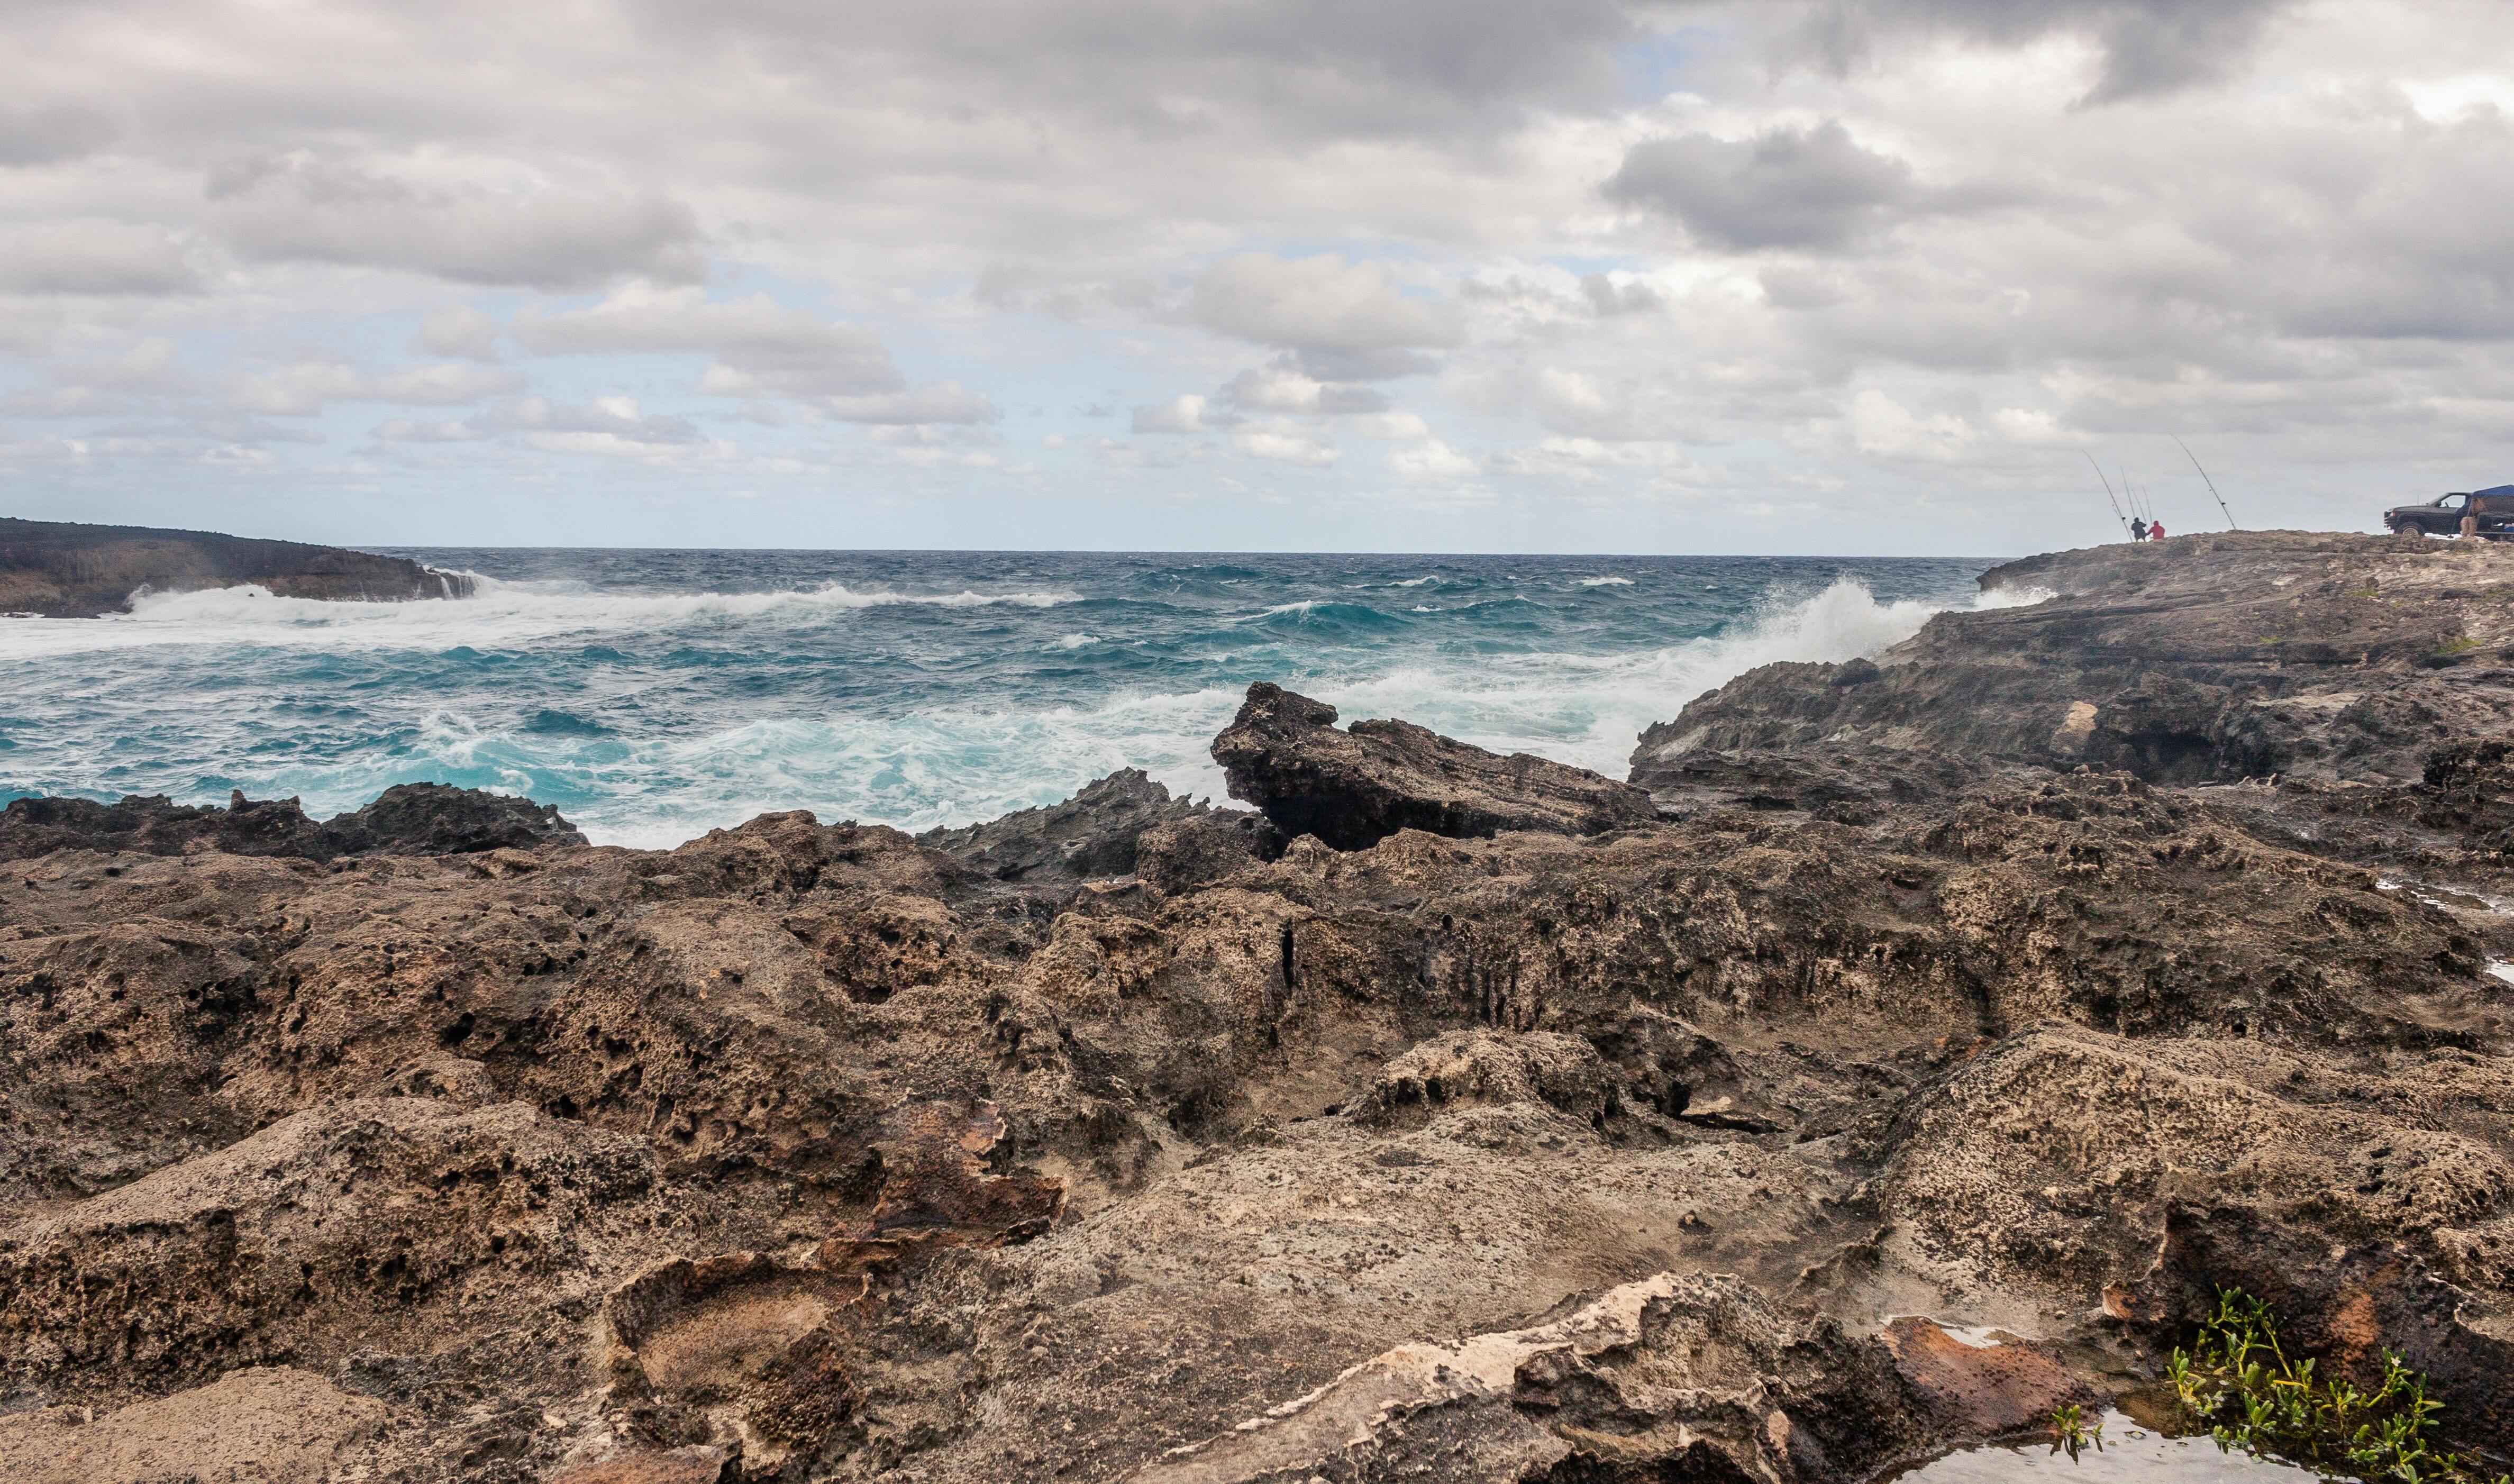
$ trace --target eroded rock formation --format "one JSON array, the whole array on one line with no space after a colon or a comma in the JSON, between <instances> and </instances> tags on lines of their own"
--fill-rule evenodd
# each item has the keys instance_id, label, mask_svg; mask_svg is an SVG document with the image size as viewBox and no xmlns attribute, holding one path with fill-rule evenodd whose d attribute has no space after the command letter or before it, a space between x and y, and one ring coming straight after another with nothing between
<instances>
[{"instance_id":1,"label":"eroded rock formation","mask_svg":"<svg viewBox=\"0 0 2514 1484\"><path fill-rule=\"evenodd\" d=\"M191 591L252 584L278 596L342 601L385 601L468 597L475 583L468 574L437 571L408 559L289 541L251 539L200 532L0 518L0 612L82 619L129 609L135 594Z\"/></svg>"},{"instance_id":2,"label":"eroded rock formation","mask_svg":"<svg viewBox=\"0 0 2514 1484\"><path fill-rule=\"evenodd\" d=\"M1314 835L1336 849L1359 849L1405 828L1463 838L1488 837L1505 830L1589 835L1654 822L1655 814L1645 793L1627 783L1528 754L1498 755L1399 720L1364 720L1338 731L1336 708L1262 681L1251 686L1241 709L1212 746L1234 795L1257 805L1286 836Z\"/></svg>"},{"instance_id":3,"label":"eroded rock formation","mask_svg":"<svg viewBox=\"0 0 2514 1484\"><path fill-rule=\"evenodd\" d=\"M1190 806L1123 774L1060 806L928 838L778 813L662 853L397 825L379 802L366 850L274 849L232 811L12 809L0 932L0 1473L119 1479L171 1451L277 1479L554 1481L1553 1481L1691 1477L1844 1482L2135 1385L2195 1302L2224 1282L2263 1292L2341 1372L2398 1345L2433 1374L2466 1438L2514 1444L2503 1317L2514 1282L2514 1063L2508 777L2490 662L2429 663L2491 645L2514 552L2359 539L2263 537L2073 555L2023 572L2066 600L1951 617L1871 665L1773 667L1701 701L1643 748L1641 788L1482 753L1262 687L1217 747L1257 815ZM2367 609L2340 662L2202 649L2323 602ZM2104 740L2108 713L2209 686L2210 752ZM2046 745L2081 702L2095 709L2076 759ZM2146 649L2161 614L2196 647Z\"/></svg>"}]
</instances>

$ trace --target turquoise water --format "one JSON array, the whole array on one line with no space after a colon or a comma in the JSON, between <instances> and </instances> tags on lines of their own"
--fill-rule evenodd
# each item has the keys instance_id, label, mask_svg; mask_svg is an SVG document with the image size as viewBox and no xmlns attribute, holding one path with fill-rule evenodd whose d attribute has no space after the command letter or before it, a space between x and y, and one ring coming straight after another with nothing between
<instances>
[{"instance_id":1,"label":"turquoise water","mask_svg":"<svg viewBox=\"0 0 2514 1484\"><path fill-rule=\"evenodd\" d=\"M438 781L526 794L557 805L599 842L664 846L772 808L919 828L1053 801L1117 767L1141 766L1179 791L1220 797L1221 778L1203 751L1252 679L1273 679L1337 703L1349 718L1396 714L1493 748L1526 750L1622 776L1638 731L1722 681L1768 660L1845 660L1900 640L1940 608L1972 606L1978 560L1262 556L466 549L400 552L484 577L469 601L373 605L284 600L247 589L144 599L133 615L95 621L0 620L0 800L27 793L299 796L317 814L359 806L395 782Z\"/></svg>"}]
</instances>

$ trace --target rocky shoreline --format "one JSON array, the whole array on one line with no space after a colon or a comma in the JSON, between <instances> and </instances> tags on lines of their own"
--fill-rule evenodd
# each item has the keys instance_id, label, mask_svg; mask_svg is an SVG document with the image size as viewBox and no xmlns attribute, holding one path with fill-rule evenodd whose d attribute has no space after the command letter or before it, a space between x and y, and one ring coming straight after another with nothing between
<instances>
[{"instance_id":1,"label":"rocky shoreline","mask_svg":"<svg viewBox=\"0 0 2514 1484\"><path fill-rule=\"evenodd\" d=\"M141 1478L146 1458L270 1480L843 1481L1860 1480L2135 1387L2217 1286L2258 1293L2340 1374L2396 1347L2430 1375L2463 1442L2514 1451L2514 984L2494 971L2514 953L2514 551L2475 542L2267 533L2063 553L1993 569L1982 582L2042 601L1942 617L1877 661L1755 670L1642 736L1628 782L1480 749L1260 685L1214 748L1246 810L1196 807L1124 773L1059 806L924 837L780 813L658 853L592 847L538 805L421 787L319 824L287 803L18 800L0 820L0 1475L44 1480Z\"/></svg>"},{"instance_id":2,"label":"rocky shoreline","mask_svg":"<svg viewBox=\"0 0 2514 1484\"><path fill-rule=\"evenodd\" d=\"M298 542L241 538L206 532L36 521L0 517L0 614L60 618L89 618L129 611L136 595L256 585L277 596L335 601L393 601L471 596L475 581L466 574L437 571L408 559Z\"/></svg>"}]
</instances>

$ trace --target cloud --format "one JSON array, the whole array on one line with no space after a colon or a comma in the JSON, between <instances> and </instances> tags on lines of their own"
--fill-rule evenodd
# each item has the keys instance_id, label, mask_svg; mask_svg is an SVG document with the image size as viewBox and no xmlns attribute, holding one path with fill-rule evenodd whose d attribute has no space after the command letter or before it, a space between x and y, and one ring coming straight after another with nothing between
<instances>
[{"instance_id":1,"label":"cloud","mask_svg":"<svg viewBox=\"0 0 2514 1484\"><path fill-rule=\"evenodd\" d=\"M1401 479L1426 482L1445 482L1466 478L1477 472L1479 466L1474 459L1460 453L1441 440L1431 439L1418 444L1390 448L1383 461L1391 473Z\"/></svg>"},{"instance_id":2,"label":"cloud","mask_svg":"<svg viewBox=\"0 0 2514 1484\"><path fill-rule=\"evenodd\" d=\"M1332 442L1288 422L1277 422L1271 424L1246 426L1235 432L1232 439L1233 448L1245 456L1270 461L1312 466L1331 465L1341 458L1340 451Z\"/></svg>"},{"instance_id":3,"label":"cloud","mask_svg":"<svg viewBox=\"0 0 2514 1484\"><path fill-rule=\"evenodd\" d=\"M1197 279L1188 307L1192 320L1211 330L1293 352L1304 373L1323 381L1367 381L1429 371L1434 363L1422 352L1457 345L1463 333L1449 305L1405 295L1385 263L1348 261L1331 254L1294 260L1252 252L1226 258L1207 268Z\"/></svg>"},{"instance_id":4,"label":"cloud","mask_svg":"<svg viewBox=\"0 0 2514 1484\"><path fill-rule=\"evenodd\" d=\"M515 437L531 447L551 452L636 456L678 455L712 447L692 423L678 416L643 414L636 399L625 396L598 397L583 404L556 403L539 396L526 396L495 405L474 419L438 421L393 420L378 425L372 435L386 443L454 443Z\"/></svg>"},{"instance_id":5,"label":"cloud","mask_svg":"<svg viewBox=\"0 0 2514 1484\"><path fill-rule=\"evenodd\" d=\"M1578 286L1596 314L1602 317L1664 312L1669 306L1666 296L1647 282L1628 275L1595 272L1583 275Z\"/></svg>"},{"instance_id":6,"label":"cloud","mask_svg":"<svg viewBox=\"0 0 2514 1484\"><path fill-rule=\"evenodd\" d=\"M24 167L44 166L82 158L124 137L132 125L127 108L99 100L66 99L16 104L0 103L0 166Z\"/></svg>"},{"instance_id":7,"label":"cloud","mask_svg":"<svg viewBox=\"0 0 2514 1484\"><path fill-rule=\"evenodd\" d=\"M1838 71L1871 51L1879 39L1940 38L1950 33L2004 48L2020 48L2051 36L2075 36L2090 43L2100 52L2099 73L2082 102L2103 104L2159 97L2224 79L2247 61L2274 21L2297 9L2296 0L1831 0L1814 8L1799 39L1803 47Z\"/></svg>"},{"instance_id":8,"label":"cloud","mask_svg":"<svg viewBox=\"0 0 2514 1484\"><path fill-rule=\"evenodd\" d=\"M972 424L998 421L1002 415L990 398L951 381L920 385L906 391L873 396L826 398L816 405L836 421L872 424Z\"/></svg>"},{"instance_id":9,"label":"cloud","mask_svg":"<svg viewBox=\"0 0 2514 1484\"><path fill-rule=\"evenodd\" d=\"M1949 415L1920 417L1879 389L1870 388L1859 391L1849 405L1845 421L1854 445L1861 453L1890 459L1944 462L1956 461L1980 436L1965 420Z\"/></svg>"},{"instance_id":10,"label":"cloud","mask_svg":"<svg viewBox=\"0 0 2514 1484\"><path fill-rule=\"evenodd\" d=\"M1130 431L1135 434L1156 433L1192 434L1208 430L1206 419L1207 398L1192 394L1183 394L1167 404L1136 407L1132 414Z\"/></svg>"},{"instance_id":11,"label":"cloud","mask_svg":"<svg viewBox=\"0 0 2514 1484\"><path fill-rule=\"evenodd\" d=\"M1515 473L1592 473L1608 470L1655 470L1689 466L1691 461L1674 442L1611 442L1580 437L1551 437L1529 446L1495 453L1490 461L1495 469Z\"/></svg>"},{"instance_id":12,"label":"cloud","mask_svg":"<svg viewBox=\"0 0 2514 1484\"><path fill-rule=\"evenodd\" d=\"M0 241L0 289L21 293L109 296L159 296L190 293L202 287L200 275L186 258L181 244L162 227L105 221L76 221L41 223L20 228Z\"/></svg>"},{"instance_id":13,"label":"cloud","mask_svg":"<svg viewBox=\"0 0 2514 1484\"><path fill-rule=\"evenodd\" d=\"M1388 397L1367 385L1322 381L1280 363L1243 370L1222 390L1222 397L1237 406L1257 411L1304 414L1364 414L1382 411L1389 406Z\"/></svg>"},{"instance_id":14,"label":"cloud","mask_svg":"<svg viewBox=\"0 0 2514 1484\"><path fill-rule=\"evenodd\" d=\"M1749 140L1729 140L1699 133L1646 140L1633 146L1602 189L1608 200L1674 218L1705 244L1739 251L1778 248L1817 251L1843 250L1884 226L1891 209L1916 198L1911 168L1906 162L1860 146L1838 120L1809 129L1775 127Z\"/></svg>"},{"instance_id":15,"label":"cloud","mask_svg":"<svg viewBox=\"0 0 2514 1484\"><path fill-rule=\"evenodd\" d=\"M427 406L462 406L521 388L522 377L512 370L455 363L416 367L382 373L362 371L345 364L307 361L270 373L239 380L228 391L227 401L235 410L276 416L313 416L335 401L374 402Z\"/></svg>"},{"instance_id":16,"label":"cloud","mask_svg":"<svg viewBox=\"0 0 2514 1484\"><path fill-rule=\"evenodd\" d=\"M704 276L706 261L695 214L686 204L654 189L507 191L468 182L416 182L301 154L263 158L212 174L209 190L211 226L240 257L262 261L306 261L421 272L459 282L560 290L595 287L629 275L662 282L688 282Z\"/></svg>"},{"instance_id":17,"label":"cloud","mask_svg":"<svg viewBox=\"0 0 2514 1484\"><path fill-rule=\"evenodd\" d=\"M1430 427L1423 418L1411 412L1393 411L1341 418L1336 424L1340 429L1361 437L1383 440L1410 440L1430 437Z\"/></svg>"},{"instance_id":18,"label":"cloud","mask_svg":"<svg viewBox=\"0 0 2514 1484\"><path fill-rule=\"evenodd\" d=\"M486 362L499 360L498 341L502 329L493 317L468 304L447 303L432 309L422 322L417 342L424 348L438 355L460 356Z\"/></svg>"},{"instance_id":19,"label":"cloud","mask_svg":"<svg viewBox=\"0 0 2514 1484\"><path fill-rule=\"evenodd\" d=\"M517 343L536 354L710 354L718 359L701 378L700 391L728 396L855 397L899 391L906 383L877 334L830 321L801 308L780 304L762 294L737 301L711 301L699 287L666 290L632 283L589 309L552 314L524 313L509 323L508 333Z\"/></svg>"}]
</instances>

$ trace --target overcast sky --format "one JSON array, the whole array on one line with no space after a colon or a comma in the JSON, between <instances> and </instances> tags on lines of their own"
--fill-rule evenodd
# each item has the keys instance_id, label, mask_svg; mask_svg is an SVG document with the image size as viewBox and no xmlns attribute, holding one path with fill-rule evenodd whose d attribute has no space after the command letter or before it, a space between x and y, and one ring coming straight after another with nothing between
<instances>
[{"instance_id":1,"label":"overcast sky","mask_svg":"<svg viewBox=\"0 0 2514 1484\"><path fill-rule=\"evenodd\" d=\"M197 526L345 542L2000 554L2093 541L2114 528L2088 454L2146 488L2173 531L2223 524L2173 436L2195 449L2245 524L2370 529L2382 505L2514 478L2514 10L2500 0L1767 0L1746 5L1563 0L996 0L993 3L19 0L0 8L0 514Z\"/></svg>"}]
</instances>

